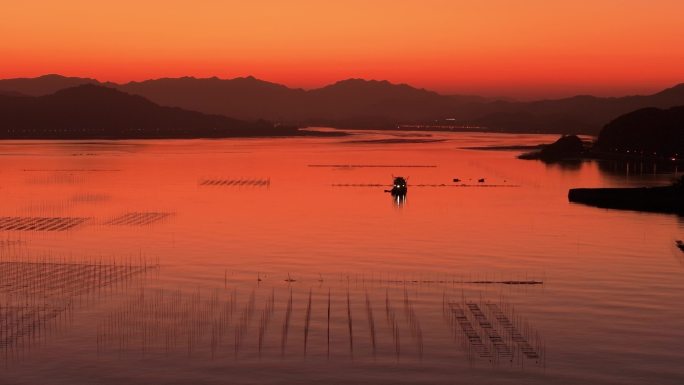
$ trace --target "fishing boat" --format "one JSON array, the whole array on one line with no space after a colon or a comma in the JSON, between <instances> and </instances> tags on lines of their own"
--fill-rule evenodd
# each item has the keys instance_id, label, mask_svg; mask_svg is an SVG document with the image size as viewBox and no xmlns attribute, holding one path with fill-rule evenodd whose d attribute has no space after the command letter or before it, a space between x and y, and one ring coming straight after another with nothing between
<instances>
[{"instance_id":1,"label":"fishing boat","mask_svg":"<svg viewBox=\"0 0 684 385\"><path fill-rule=\"evenodd\" d=\"M405 178L403 177L395 177L394 180L392 189L390 191L393 196L403 196L407 194L407 183Z\"/></svg>"}]
</instances>

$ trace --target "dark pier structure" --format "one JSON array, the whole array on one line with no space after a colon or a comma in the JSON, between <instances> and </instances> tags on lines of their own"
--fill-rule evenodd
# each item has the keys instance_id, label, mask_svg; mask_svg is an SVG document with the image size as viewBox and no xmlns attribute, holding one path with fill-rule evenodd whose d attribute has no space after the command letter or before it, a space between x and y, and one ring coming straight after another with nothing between
<instances>
[{"instance_id":1,"label":"dark pier structure","mask_svg":"<svg viewBox=\"0 0 684 385\"><path fill-rule=\"evenodd\" d=\"M605 208L670 213L684 215L684 177L682 179L670 186L654 187L622 188L584 188L570 189L568 196L569 201L579 203Z\"/></svg>"}]
</instances>

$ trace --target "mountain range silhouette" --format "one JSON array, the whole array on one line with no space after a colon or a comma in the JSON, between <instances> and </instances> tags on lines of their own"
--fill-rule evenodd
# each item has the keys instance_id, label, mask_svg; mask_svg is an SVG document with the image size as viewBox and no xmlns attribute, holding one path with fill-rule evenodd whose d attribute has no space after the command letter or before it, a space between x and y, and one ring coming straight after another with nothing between
<instances>
[{"instance_id":1,"label":"mountain range silhouette","mask_svg":"<svg viewBox=\"0 0 684 385\"><path fill-rule=\"evenodd\" d=\"M462 95L444 95L431 91L383 81L356 79L343 80L321 88L306 90L260 80L250 76L231 79L183 77L179 78L165 78L120 84L99 82L95 79L47 75L35 78L0 79L0 94L12 93L33 96L44 96L65 88L86 84L102 85L128 93L142 96L157 104L250 121L267 120L289 125L323 125L342 128L394 128L402 124L437 125L448 121L452 125L482 126L489 131L597 134L604 125L618 116L639 109L649 107L667 108L684 104L684 83L654 94L618 97L598 97L585 95L566 98L524 102L507 100L496 100L478 96Z\"/></svg>"}]
</instances>

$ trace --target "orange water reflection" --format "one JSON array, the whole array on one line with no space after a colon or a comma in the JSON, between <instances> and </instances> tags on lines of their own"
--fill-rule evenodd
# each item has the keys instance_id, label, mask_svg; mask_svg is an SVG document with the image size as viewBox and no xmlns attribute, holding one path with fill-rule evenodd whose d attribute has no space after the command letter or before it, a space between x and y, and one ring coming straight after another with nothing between
<instances>
[{"instance_id":1,"label":"orange water reflection","mask_svg":"<svg viewBox=\"0 0 684 385\"><path fill-rule=\"evenodd\" d=\"M80 217L89 221L67 231L2 230L2 238L20 243L0 247L1 258L97 258L128 260L144 256L162 265L150 284L153 290L180 291L188 296L199 289L207 302L213 290L227 290L221 298L237 293L236 318L248 306L251 291L256 290L255 320L245 336L254 335L271 292L278 296L272 329L281 332L287 307L287 290L294 292L293 318L299 357L309 291L314 290L309 352L323 353L324 296L333 291L335 339L346 329L346 290L351 290L352 314L366 314L365 295L375 306L376 318L385 317L382 308L387 292L402 304L405 285L370 284L375 280L412 282L409 292L425 334L425 361L413 353L402 358L407 370L429 367L435 381L447 381L453 373L468 374L463 378L501 380L508 372L470 372L468 360L452 363L461 350L448 339L442 314L444 298L466 297L486 308L486 302L503 299L534 325L552 351L544 373L529 373L525 380L537 383L568 378L599 382L618 382L642 370L654 371L660 383L672 383L683 374L674 364L684 357L669 347L684 341L681 329L682 265L672 241L684 233L684 224L674 216L605 210L567 203L568 187L666 183L672 175L604 173L594 162L570 168L514 159L517 152L467 150L462 147L548 143L552 137L528 135L442 134L443 142L385 144L349 143L349 138L322 138L66 143L3 143L0 147L2 162L1 217ZM54 373L50 359L68 365L94 349L91 336L112 337L101 330L129 299L121 298L99 304L93 314L75 318L76 330L67 335L75 342L67 354L57 354L60 345L43 347L29 358L30 365L12 371L16 379L32 378L26 367L39 368L38 373ZM363 359L359 351L371 352L368 338L356 343L356 363L343 361L360 372L346 374L350 380L385 372L384 364L396 362L388 328L379 330L386 355L376 355L382 366ZM428 281L518 280L543 279L543 287L517 289L495 286L419 284ZM408 177L409 190L406 201L398 202L383 190L395 174ZM202 372L202 361L176 361L191 373ZM266 337L266 348L279 352L280 334ZM279 363L261 361L264 374L279 371ZM259 366L254 344L247 348L249 365ZM109 370L130 361L99 362L94 366ZM386 138L387 133L356 134L365 140ZM144 362L150 370L165 365L163 358ZM140 381L141 372L128 368L127 380ZM290 362L285 366L302 376L303 364ZM63 377L79 382L79 373L64 369ZM336 357L347 353L342 339L334 349ZM117 349L101 352L106 357L122 356ZM357 326L358 333L368 333L367 326ZM317 362L319 369L331 364ZM233 373L242 372L230 363Z\"/></svg>"}]
</instances>

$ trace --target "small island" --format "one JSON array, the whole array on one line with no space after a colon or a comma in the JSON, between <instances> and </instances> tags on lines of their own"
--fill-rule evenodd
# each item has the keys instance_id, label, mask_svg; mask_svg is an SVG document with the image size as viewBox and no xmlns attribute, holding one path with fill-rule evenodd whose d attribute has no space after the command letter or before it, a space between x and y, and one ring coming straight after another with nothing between
<instances>
[{"instance_id":1,"label":"small island","mask_svg":"<svg viewBox=\"0 0 684 385\"><path fill-rule=\"evenodd\" d=\"M526 153L519 156L520 159L535 159L547 162L555 162L574 161L586 159L597 160L636 160L679 165L684 164L684 105L667 109L649 108L640 109L618 117L604 126L594 143L585 143L576 135L563 136L554 143L542 146L540 150Z\"/></svg>"},{"instance_id":2,"label":"small island","mask_svg":"<svg viewBox=\"0 0 684 385\"><path fill-rule=\"evenodd\" d=\"M526 153L519 156L520 159L538 159L546 162L565 161L581 159L587 152L587 145L576 135L564 135L555 142L548 145L542 146L540 150Z\"/></svg>"}]
</instances>

